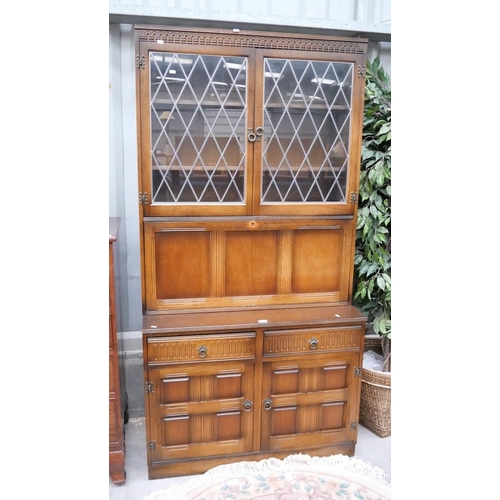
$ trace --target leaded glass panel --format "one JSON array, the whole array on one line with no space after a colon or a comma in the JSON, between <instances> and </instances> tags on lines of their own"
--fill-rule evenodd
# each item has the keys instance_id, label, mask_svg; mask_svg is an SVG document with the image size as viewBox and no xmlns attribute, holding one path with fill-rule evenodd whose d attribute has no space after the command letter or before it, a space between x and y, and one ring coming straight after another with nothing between
<instances>
[{"instance_id":1,"label":"leaded glass panel","mask_svg":"<svg viewBox=\"0 0 500 500\"><path fill-rule=\"evenodd\" d=\"M261 201L265 203L288 202L346 202L348 157L353 83L353 65L349 63L266 58L264 62L264 128L262 158L262 184Z\"/></svg>"},{"instance_id":2,"label":"leaded glass panel","mask_svg":"<svg viewBox=\"0 0 500 500\"><path fill-rule=\"evenodd\" d=\"M245 199L245 173L246 151L245 125L246 119L247 59L242 57L150 52L150 104L151 126L152 204L179 203L234 203L243 204Z\"/></svg>"}]
</instances>

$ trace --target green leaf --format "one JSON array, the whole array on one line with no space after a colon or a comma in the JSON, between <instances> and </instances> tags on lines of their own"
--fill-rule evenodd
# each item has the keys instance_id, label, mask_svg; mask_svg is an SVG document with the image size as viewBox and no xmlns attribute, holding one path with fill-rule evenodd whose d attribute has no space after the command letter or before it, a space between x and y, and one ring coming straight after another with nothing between
<instances>
[{"instance_id":1,"label":"green leaf","mask_svg":"<svg viewBox=\"0 0 500 500\"><path fill-rule=\"evenodd\" d=\"M380 212L375 205L371 205L370 208L370 212L373 217L377 219L379 218Z\"/></svg>"},{"instance_id":2,"label":"green leaf","mask_svg":"<svg viewBox=\"0 0 500 500\"><path fill-rule=\"evenodd\" d=\"M377 278L377 284L381 290L385 290L385 284L386 284L384 279L382 275L379 275Z\"/></svg>"}]
</instances>

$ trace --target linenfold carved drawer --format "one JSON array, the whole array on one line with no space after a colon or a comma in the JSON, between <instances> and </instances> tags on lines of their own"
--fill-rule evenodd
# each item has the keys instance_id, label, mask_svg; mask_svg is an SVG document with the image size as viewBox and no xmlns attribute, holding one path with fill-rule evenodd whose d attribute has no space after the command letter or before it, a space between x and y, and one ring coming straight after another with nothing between
<instances>
[{"instance_id":1,"label":"linenfold carved drawer","mask_svg":"<svg viewBox=\"0 0 500 500\"><path fill-rule=\"evenodd\" d=\"M168 363L177 363L198 362L202 360L212 360L251 359L255 359L255 332L243 332L245 333L210 335L191 335L188 337L177 336L167 337L149 338L147 342L148 358L148 364L151 366Z\"/></svg>"},{"instance_id":2,"label":"linenfold carved drawer","mask_svg":"<svg viewBox=\"0 0 500 500\"><path fill-rule=\"evenodd\" d=\"M289 354L311 352L324 352L341 349L359 349L362 341L362 330L359 326L352 328L321 328L293 330L264 331L264 356L289 355Z\"/></svg>"}]
</instances>

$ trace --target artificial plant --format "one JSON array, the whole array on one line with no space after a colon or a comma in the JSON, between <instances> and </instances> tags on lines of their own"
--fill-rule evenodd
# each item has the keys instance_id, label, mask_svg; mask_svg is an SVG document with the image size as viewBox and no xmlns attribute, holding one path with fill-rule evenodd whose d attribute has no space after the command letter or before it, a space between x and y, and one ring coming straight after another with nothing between
<instances>
[{"instance_id":1,"label":"artificial plant","mask_svg":"<svg viewBox=\"0 0 500 500\"><path fill-rule=\"evenodd\" d=\"M374 332L382 336L382 349L387 360L390 356L391 336L391 155L391 92L390 77L381 65L378 56L372 61L367 61L360 179L356 233L356 244L354 264L354 292L353 302L362 312L366 314Z\"/></svg>"}]
</instances>

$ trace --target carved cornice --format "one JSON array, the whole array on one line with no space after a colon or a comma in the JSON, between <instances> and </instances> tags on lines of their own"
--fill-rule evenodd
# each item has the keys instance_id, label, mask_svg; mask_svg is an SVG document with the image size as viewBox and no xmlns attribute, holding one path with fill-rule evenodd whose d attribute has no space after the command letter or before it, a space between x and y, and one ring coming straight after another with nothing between
<instances>
[{"instance_id":1,"label":"carved cornice","mask_svg":"<svg viewBox=\"0 0 500 500\"><path fill-rule=\"evenodd\" d=\"M140 42L162 42L166 44L230 47L263 49L308 51L345 54L364 54L366 49L366 43L349 40L339 40L301 37L297 36L289 37L285 36L212 32L195 32L179 30L142 29L135 30Z\"/></svg>"}]
</instances>

